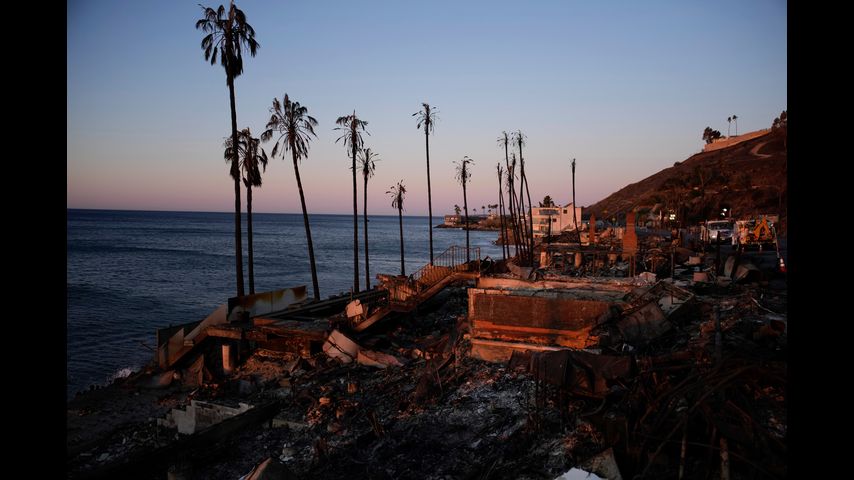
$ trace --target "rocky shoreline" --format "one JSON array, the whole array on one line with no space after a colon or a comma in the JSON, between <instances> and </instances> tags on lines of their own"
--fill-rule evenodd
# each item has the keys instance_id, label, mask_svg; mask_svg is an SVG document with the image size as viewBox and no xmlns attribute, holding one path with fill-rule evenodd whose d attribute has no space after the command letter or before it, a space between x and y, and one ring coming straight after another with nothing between
<instances>
[{"instance_id":1,"label":"rocky shoreline","mask_svg":"<svg viewBox=\"0 0 854 480\"><path fill-rule=\"evenodd\" d=\"M494 227L486 226L475 224L470 224L468 230L473 231L492 231L499 232L501 227ZM452 225L438 224L434 228L455 229L466 230L465 225Z\"/></svg>"}]
</instances>

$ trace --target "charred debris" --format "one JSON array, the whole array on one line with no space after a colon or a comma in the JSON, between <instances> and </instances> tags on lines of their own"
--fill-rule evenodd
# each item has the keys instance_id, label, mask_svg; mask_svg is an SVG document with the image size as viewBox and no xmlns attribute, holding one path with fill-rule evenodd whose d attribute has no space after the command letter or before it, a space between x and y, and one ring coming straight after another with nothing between
<instances>
[{"instance_id":1,"label":"charred debris","mask_svg":"<svg viewBox=\"0 0 854 480\"><path fill-rule=\"evenodd\" d=\"M645 235L632 229L622 232L589 232L586 241L543 243L537 247L539 265L527 266L481 258L480 251L453 247L409 277L378 275L380 285L372 291L310 302L303 287L231 299L203 321L158 330L156 355L150 367L104 388L81 394L67 404L67 469L69 478L469 478L573 478L574 472L606 479L671 478L772 479L787 478L787 290L780 250L740 254L720 245L713 252L699 251L682 235Z\"/></svg>"}]
</instances>

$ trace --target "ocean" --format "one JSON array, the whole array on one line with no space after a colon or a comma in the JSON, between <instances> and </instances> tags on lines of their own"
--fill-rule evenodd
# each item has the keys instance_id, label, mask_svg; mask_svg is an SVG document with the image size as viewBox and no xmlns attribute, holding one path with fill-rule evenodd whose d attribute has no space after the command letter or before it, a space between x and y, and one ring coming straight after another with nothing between
<instances>
[{"instance_id":1,"label":"ocean","mask_svg":"<svg viewBox=\"0 0 854 480\"><path fill-rule=\"evenodd\" d=\"M141 367L152 359L156 328L202 319L236 293L232 213L116 211L67 209L67 298L66 343L67 399L92 385L102 385ZM255 292L305 285L312 295L310 270L302 214L257 214L253 215ZM321 298L349 291L352 285L352 215L310 215ZM369 227L371 284L376 285L376 273L400 274L398 217L394 216L369 216ZM429 261L428 222L427 216L404 216L405 272L411 274ZM434 255L438 256L451 245L465 245L465 231L458 229L433 229ZM481 247L481 256L501 257L501 247L493 244L499 232L470 231L471 247ZM359 216L360 286L364 289L363 219ZM244 213L243 219L244 259L247 246ZM244 272L246 290L248 294L248 274ZM442 222L440 217L433 217L434 225Z\"/></svg>"}]
</instances>

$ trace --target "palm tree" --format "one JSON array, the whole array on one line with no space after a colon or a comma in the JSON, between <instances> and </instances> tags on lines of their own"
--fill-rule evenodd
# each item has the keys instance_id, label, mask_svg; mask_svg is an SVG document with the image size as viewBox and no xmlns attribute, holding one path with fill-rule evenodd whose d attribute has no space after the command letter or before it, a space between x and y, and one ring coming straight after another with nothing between
<instances>
[{"instance_id":1,"label":"palm tree","mask_svg":"<svg viewBox=\"0 0 854 480\"><path fill-rule=\"evenodd\" d=\"M225 71L230 100L232 141L232 145L238 145L238 138L234 81L243 71L242 51L245 47L254 58L259 47L258 42L254 39L255 31L246 21L246 15L231 2L228 13L221 4L217 10L202 6L204 16L196 22L196 27L207 34L200 43L206 60L210 60L211 65L215 64L218 56ZM235 252L237 276L237 297L244 296L244 287L242 257L242 244L240 210L240 179L238 163L237 149L233 149L231 175L234 180L235 204Z\"/></svg>"},{"instance_id":2,"label":"palm tree","mask_svg":"<svg viewBox=\"0 0 854 480\"><path fill-rule=\"evenodd\" d=\"M432 231L433 227L431 186L430 175L429 150L429 135L433 130L434 123L436 119L437 110L426 103L422 103L423 110L420 110L411 115L416 117L417 121L416 128L424 128L427 169L428 193L429 237L430 263L432 266L434 260L433 253L433 244Z\"/></svg>"},{"instance_id":3,"label":"palm tree","mask_svg":"<svg viewBox=\"0 0 854 480\"><path fill-rule=\"evenodd\" d=\"M528 208L532 207L529 188L525 171L525 166L522 149L526 142L526 136L519 130L513 134L514 143L518 146L519 150L520 176L520 198L523 194L521 189L524 188L528 203ZM526 238L528 242L528 248L527 248L530 265L533 265L533 222L532 215L525 211L524 205L522 208L522 214L528 214L528 224L525 228Z\"/></svg>"},{"instance_id":4,"label":"palm tree","mask_svg":"<svg viewBox=\"0 0 854 480\"><path fill-rule=\"evenodd\" d=\"M255 294L254 274L253 239L252 208L252 193L253 187L260 187L262 183L261 170L266 171L268 160L266 152L260 146L260 139L252 137L248 128L245 129L248 143L246 156L242 162L242 168L245 174L243 181L247 191L247 227L248 261L249 289L250 295Z\"/></svg>"},{"instance_id":5,"label":"palm tree","mask_svg":"<svg viewBox=\"0 0 854 480\"><path fill-rule=\"evenodd\" d=\"M571 163L572 171L572 187L573 195L572 206L573 220L575 229L578 236L579 248L581 247L580 235L578 231L578 225L576 215L575 185L575 173L576 161L574 157Z\"/></svg>"},{"instance_id":6,"label":"palm tree","mask_svg":"<svg viewBox=\"0 0 854 480\"><path fill-rule=\"evenodd\" d=\"M738 136L737 131L737 115L733 115L732 118L732 120L735 124L735 136Z\"/></svg>"},{"instance_id":7,"label":"palm tree","mask_svg":"<svg viewBox=\"0 0 854 480\"><path fill-rule=\"evenodd\" d=\"M314 251L309 221L301 179L298 167L299 161L303 158L307 158L311 136L316 136L314 128L318 123L316 119L307 113L307 107L303 106L298 102L292 102L286 93L281 103L276 97L270 109L271 117L266 126L266 130L262 133L261 138L265 142L271 140L275 132L279 134L274 146L271 156L275 157L276 153L280 152L283 159L285 151L290 150L292 154L292 159L300 198L309 255L314 295L315 300L320 300L320 296Z\"/></svg>"},{"instance_id":8,"label":"palm tree","mask_svg":"<svg viewBox=\"0 0 854 480\"><path fill-rule=\"evenodd\" d=\"M455 204L454 207L455 213L458 217L459 213L460 215L461 209L459 206L460 205Z\"/></svg>"},{"instance_id":9,"label":"palm tree","mask_svg":"<svg viewBox=\"0 0 854 480\"><path fill-rule=\"evenodd\" d=\"M336 141L342 140L345 147L350 146L352 163L351 167L353 176L353 207L354 243L354 294L360 291L359 285L358 236L357 190L356 175L356 162L357 152L363 147L363 139L359 129L368 134L365 128L368 122L359 119L354 110L352 115L341 116L336 120L336 124L340 126L334 129L345 131Z\"/></svg>"},{"instance_id":10,"label":"palm tree","mask_svg":"<svg viewBox=\"0 0 854 480\"><path fill-rule=\"evenodd\" d=\"M506 235L504 213L504 204L502 186L503 170L499 161L497 164L497 170L499 189L499 196L498 211L500 227L501 230L500 237L502 244L502 255L504 260L506 260L509 249L506 239Z\"/></svg>"},{"instance_id":11,"label":"palm tree","mask_svg":"<svg viewBox=\"0 0 854 480\"><path fill-rule=\"evenodd\" d=\"M370 290L369 257L368 230L367 201L367 191L368 179L374 175L375 171L375 166L377 154L372 153L370 147L363 150L359 158L359 164L364 179L363 198L364 239L365 257L365 284L366 290Z\"/></svg>"},{"instance_id":12,"label":"palm tree","mask_svg":"<svg viewBox=\"0 0 854 480\"><path fill-rule=\"evenodd\" d=\"M515 160L514 163L514 168L511 169L510 157L509 155L510 135L504 130L497 141L499 146L503 146L505 151L505 162L508 178L508 191L510 220L514 235L514 244L517 255L519 251L518 239L520 238L518 230L516 211L514 179L515 175ZM508 252L509 254L509 245Z\"/></svg>"},{"instance_id":13,"label":"palm tree","mask_svg":"<svg viewBox=\"0 0 854 480\"><path fill-rule=\"evenodd\" d=\"M455 177L460 184L462 185L464 198L465 225L466 231L466 261L470 262L470 254L469 247L470 243L469 236L469 223L467 203L466 186L470 179L471 175L468 165L475 162L467 156L464 156L462 160L455 162L457 164Z\"/></svg>"},{"instance_id":14,"label":"palm tree","mask_svg":"<svg viewBox=\"0 0 854 480\"><path fill-rule=\"evenodd\" d=\"M728 123L728 133L727 135L729 138L730 134L730 128L732 121L732 117L728 117L727 119Z\"/></svg>"},{"instance_id":15,"label":"palm tree","mask_svg":"<svg viewBox=\"0 0 854 480\"><path fill-rule=\"evenodd\" d=\"M511 202L511 206L516 205L515 211L511 211L511 217L514 239L515 254L521 259L524 255L525 250L524 246L521 242L522 237L521 234L519 210L518 197L517 199L514 184L517 161L515 153L511 153L508 175L507 187Z\"/></svg>"},{"instance_id":16,"label":"palm tree","mask_svg":"<svg viewBox=\"0 0 854 480\"><path fill-rule=\"evenodd\" d=\"M268 159L265 151L262 147L259 154L260 140L252 137L249 128L245 128L239 133L238 142L238 155L241 159L240 166L244 174L242 179L247 191L247 227L248 261L249 291L250 295L255 294L254 281L253 233L252 217L252 187L260 187L262 183L261 170L266 170ZM232 149L232 140L230 136L225 142L224 158L228 162L232 160L234 153Z\"/></svg>"},{"instance_id":17,"label":"palm tree","mask_svg":"<svg viewBox=\"0 0 854 480\"><path fill-rule=\"evenodd\" d=\"M395 185L391 186L389 191L385 192L391 195L392 199L392 207L398 209L399 217L400 239L401 276L405 276L404 247L402 220L402 212L404 205L404 201L406 189L401 180Z\"/></svg>"}]
</instances>

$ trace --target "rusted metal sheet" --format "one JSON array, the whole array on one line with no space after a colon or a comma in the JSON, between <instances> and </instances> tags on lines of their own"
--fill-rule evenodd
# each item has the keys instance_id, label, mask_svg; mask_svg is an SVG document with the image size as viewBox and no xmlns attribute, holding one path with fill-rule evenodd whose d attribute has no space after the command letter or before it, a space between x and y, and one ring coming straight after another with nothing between
<instances>
[{"instance_id":1,"label":"rusted metal sheet","mask_svg":"<svg viewBox=\"0 0 854 480\"><path fill-rule=\"evenodd\" d=\"M311 340L321 341L325 340L329 327L327 322L311 322L295 320L278 320L277 322L263 325L257 326L256 330L274 335L297 337L305 338Z\"/></svg>"},{"instance_id":2,"label":"rusted metal sheet","mask_svg":"<svg viewBox=\"0 0 854 480\"><path fill-rule=\"evenodd\" d=\"M239 339L243 338L243 334L240 328L230 328L226 326L215 326L207 328L207 335L213 337L225 338L234 339Z\"/></svg>"},{"instance_id":3,"label":"rusted metal sheet","mask_svg":"<svg viewBox=\"0 0 854 480\"><path fill-rule=\"evenodd\" d=\"M241 315L248 313L249 318L253 318L257 316L267 315L287 309L291 305L308 300L306 285L282 289L254 294L241 297L233 297L228 299L228 320L232 322L241 320Z\"/></svg>"}]
</instances>

